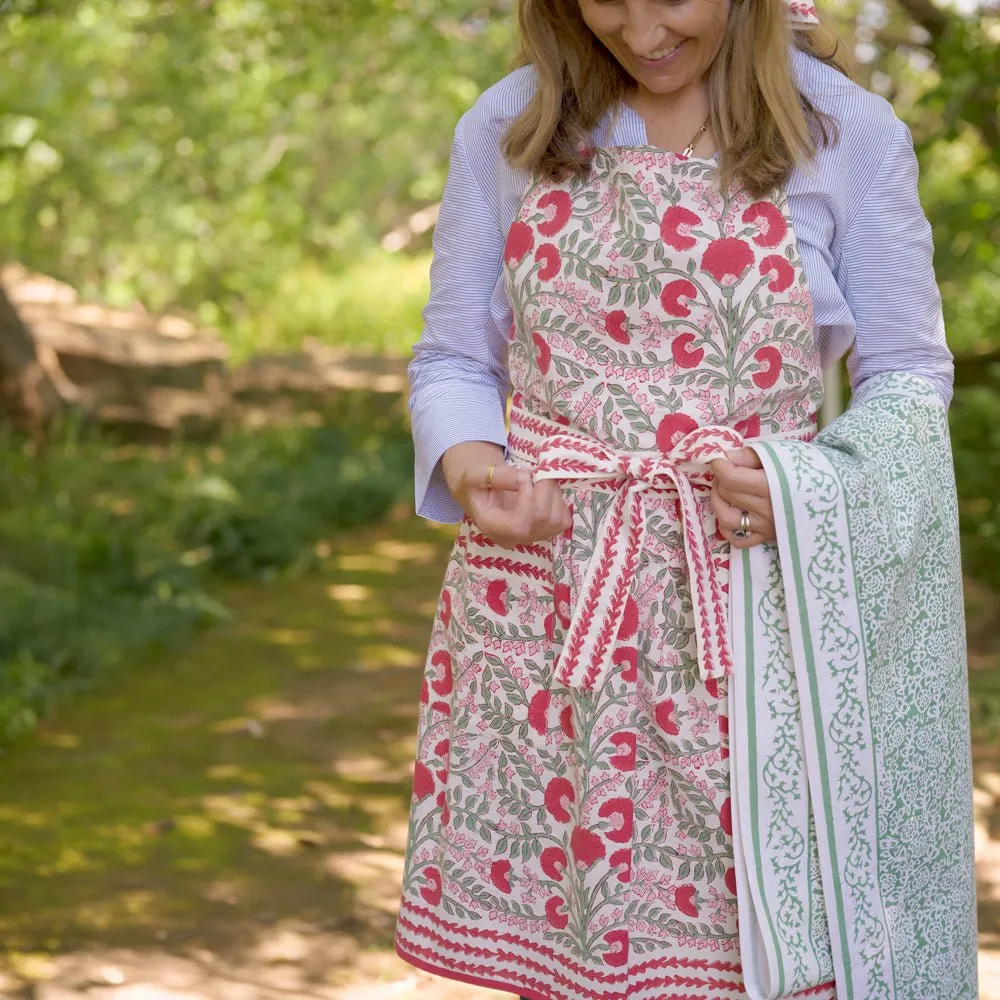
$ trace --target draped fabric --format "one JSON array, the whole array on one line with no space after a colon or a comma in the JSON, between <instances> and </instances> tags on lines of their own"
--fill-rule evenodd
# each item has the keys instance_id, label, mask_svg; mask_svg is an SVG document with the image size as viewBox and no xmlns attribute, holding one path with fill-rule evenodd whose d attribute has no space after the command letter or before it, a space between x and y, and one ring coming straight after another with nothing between
<instances>
[{"instance_id":1,"label":"draped fabric","mask_svg":"<svg viewBox=\"0 0 1000 1000\"><path fill-rule=\"evenodd\" d=\"M918 376L890 372L868 382L848 411L810 442L754 442L768 476L778 524L778 543L732 554L731 627L735 668L730 687L733 823L744 977L751 1000L773 1000L835 977L838 1000L973 1000L977 995L971 763L962 585L954 483L945 407L931 385Z\"/></svg>"}]
</instances>

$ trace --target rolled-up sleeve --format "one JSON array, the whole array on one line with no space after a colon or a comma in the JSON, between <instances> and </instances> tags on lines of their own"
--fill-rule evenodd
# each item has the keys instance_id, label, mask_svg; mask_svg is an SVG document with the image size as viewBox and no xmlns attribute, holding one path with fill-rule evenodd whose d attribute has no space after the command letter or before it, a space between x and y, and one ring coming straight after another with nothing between
<instances>
[{"instance_id":1,"label":"rolled-up sleeve","mask_svg":"<svg viewBox=\"0 0 1000 1000\"><path fill-rule=\"evenodd\" d=\"M464 515L445 483L439 462L446 449L466 441L483 441L506 446L505 409L509 386L506 358L509 312L500 280L504 242L497 196L490 197L469 163L463 133L467 118L463 118L456 128L448 176L434 236L429 300L424 312L424 329L409 367L410 403L415 451L416 508L419 516L451 524Z\"/></svg>"},{"instance_id":2,"label":"rolled-up sleeve","mask_svg":"<svg viewBox=\"0 0 1000 1000\"><path fill-rule=\"evenodd\" d=\"M927 378L949 403L953 387L953 359L946 342L940 297L933 268L932 230L920 206L917 187L918 169L909 131L898 121L877 173L853 193L856 206L843 234L837 281L855 320L857 334L847 363L855 390L869 377L888 371L910 372Z\"/></svg>"}]
</instances>

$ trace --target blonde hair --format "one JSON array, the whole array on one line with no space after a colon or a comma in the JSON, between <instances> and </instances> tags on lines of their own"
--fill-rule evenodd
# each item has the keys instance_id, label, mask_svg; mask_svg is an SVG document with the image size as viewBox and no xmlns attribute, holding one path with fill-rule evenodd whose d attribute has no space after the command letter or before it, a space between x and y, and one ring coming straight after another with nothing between
<instances>
[{"instance_id":1,"label":"blonde hair","mask_svg":"<svg viewBox=\"0 0 1000 1000\"><path fill-rule=\"evenodd\" d=\"M789 43L848 74L836 37L827 29L790 30L784 0L733 0L721 46L708 75L708 90L712 128L720 151L720 182L739 182L757 197L783 184L796 164L812 159L820 144L828 144L836 137L836 123L813 106L797 89L788 54ZM537 90L527 109L514 121L504 139L503 152L512 165L556 180L570 174L585 176L590 170L590 136L608 111L626 96L635 83L584 23L577 0L520 0L518 13L521 38L520 65L531 64L537 73Z\"/></svg>"}]
</instances>

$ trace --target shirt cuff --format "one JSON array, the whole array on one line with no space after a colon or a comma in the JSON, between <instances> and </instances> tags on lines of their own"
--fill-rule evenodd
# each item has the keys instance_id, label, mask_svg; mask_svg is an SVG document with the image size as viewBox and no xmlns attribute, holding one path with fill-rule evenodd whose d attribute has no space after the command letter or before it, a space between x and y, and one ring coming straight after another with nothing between
<instances>
[{"instance_id":1,"label":"shirt cuff","mask_svg":"<svg viewBox=\"0 0 1000 1000\"><path fill-rule=\"evenodd\" d=\"M415 484L416 512L421 517L441 523L459 523L466 513L452 495L445 481L440 462L442 456L451 447L464 442L479 441L491 443L506 449L507 436L502 405L491 407L483 404L495 397L486 386L448 386L447 398L436 397L434 406L412 413L415 445Z\"/></svg>"}]
</instances>

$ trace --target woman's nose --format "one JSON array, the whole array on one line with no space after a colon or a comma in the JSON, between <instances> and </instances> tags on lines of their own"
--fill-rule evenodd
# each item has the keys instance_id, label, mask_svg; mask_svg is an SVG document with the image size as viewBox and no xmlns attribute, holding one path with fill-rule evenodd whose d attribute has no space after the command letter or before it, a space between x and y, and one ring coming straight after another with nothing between
<instances>
[{"instance_id":1,"label":"woman's nose","mask_svg":"<svg viewBox=\"0 0 1000 1000\"><path fill-rule=\"evenodd\" d=\"M646 56L660 48L667 34L665 27L662 23L662 9L657 9L659 5L651 3L646 0L637 0L637 2L627 2L623 11L623 38L631 50L638 55Z\"/></svg>"}]
</instances>

